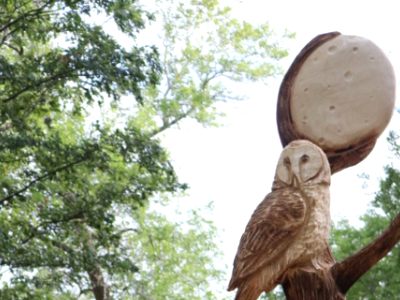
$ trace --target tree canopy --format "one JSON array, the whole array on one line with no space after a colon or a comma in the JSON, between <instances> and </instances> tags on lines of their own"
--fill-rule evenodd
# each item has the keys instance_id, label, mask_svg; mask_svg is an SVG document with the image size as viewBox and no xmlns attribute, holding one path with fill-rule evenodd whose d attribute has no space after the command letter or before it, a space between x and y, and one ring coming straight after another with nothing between
<instances>
[{"instance_id":1,"label":"tree canopy","mask_svg":"<svg viewBox=\"0 0 400 300\"><path fill-rule=\"evenodd\" d=\"M275 62L288 54L267 24L255 25L232 18L230 9L222 6L215 0L177 1L158 1L155 9L146 7L137 1L69 1L64 0L34 1L3 1L0 5L0 148L0 265L4 282L0 290L0 299L150 299L165 299L174 295L166 295L165 287L173 287L174 291L192 299L214 299L208 280L219 276L219 271L210 264L211 257L217 256L215 227L193 210L187 228L154 212L146 212L151 200L172 195L186 189L188 185L179 182L168 156L157 135L186 118L192 118L204 125L213 125L219 113L215 104L242 98L225 87L228 80L237 82L263 80L280 72ZM156 20L162 24L160 44L138 45L137 37L149 23ZM128 49L104 28L100 20L108 20L134 45ZM172 277L166 280L167 275L177 271L184 275L186 285ZM293 36L285 33L284 39Z\"/></svg>"}]
</instances>

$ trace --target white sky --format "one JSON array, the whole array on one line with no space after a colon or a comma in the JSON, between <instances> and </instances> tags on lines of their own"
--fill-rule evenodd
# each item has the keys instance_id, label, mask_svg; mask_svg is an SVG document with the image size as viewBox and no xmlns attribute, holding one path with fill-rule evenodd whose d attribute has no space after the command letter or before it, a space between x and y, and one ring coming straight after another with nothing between
<instances>
[{"instance_id":1,"label":"white sky","mask_svg":"<svg viewBox=\"0 0 400 300\"><path fill-rule=\"evenodd\" d=\"M165 144L170 151L176 168L181 181L190 184L189 196L179 202L185 207L201 206L211 201L215 203L214 222L221 229L222 249L225 253L225 262L229 267L229 276L239 240L252 213L256 207L270 191L277 161L282 149L278 135L275 116L277 95L282 77L271 80L269 86L254 84L242 85L242 92L250 98L246 101L223 107L228 116L220 121L225 125L221 128L206 129L199 126L188 126L182 125L180 129L169 130L165 136ZM282 62L286 70L300 50L313 38L319 34L336 30L344 34L362 36L373 41L384 50L395 68L397 79L400 66L400 43L399 38L400 18L398 14L400 2L392 1L265 1L248 0L233 6L235 16L254 23L269 21L271 26L279 32L286 28L297 33L297 38L286 45L290 48L290 56ZM336 221L343 217L350 219L352 225L360 226L358 217L366 211L368 202L374 198L371 193L377 190L377 178L383 176L382 167L390 161L386 139L388 130L381 137L371 155L358 165L340 172L332 177L331 192L331 218ZM400 118L396 111L388 128L396 130L400 129ZM364 172L371 175L368 189L362 189L363 180L356 176ZM224 2L232 7L234 1Z\"/></svg>"}]
</instances>

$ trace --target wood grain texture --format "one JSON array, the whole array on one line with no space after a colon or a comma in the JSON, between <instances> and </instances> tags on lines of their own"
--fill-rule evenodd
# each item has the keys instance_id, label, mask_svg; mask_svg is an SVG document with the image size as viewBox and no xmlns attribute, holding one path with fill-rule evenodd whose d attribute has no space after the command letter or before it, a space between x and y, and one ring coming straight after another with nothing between
<instances>
[{"instance_id":1,"label":"wood grain texture","mask_svg":"<svg viewBox=\"0 0 400 300\"><path fill-rule=\"evenodd\" d=\"M310 272L299 270L294 270L281 281L287 300L345 300L348 291L358 280L362 276L380 260L390 252L400 239L400 212L386 230L367 246L342 261L334 263L331 268L324 273L318 272Z\"/></svg>"},{"instance_id":2,"label":"wood grain texture","mask_svg":"<svg viewBox=\"0 0 400 300\"><path fill-rule=\"evenodd\" d=\"M268 292L276 287L291 269L300 269L309 272L328 270L333 262L327 251L331 224L329 208L330 202L330 168L326 156L322 150L311 142L303 140L296 140L289 144L282 152L278 162L272 190L254 211L240 241L228 290L238 289L235 300L256 300L263 291Z\"/></svg>"},{"instance_id":3,"label":"wood grain texture","mask_svg":"<svg viewBox=\"0 0 400 300\"><path fill-rule=\"evenodd\" d=\"M358 148L344 149L341 150L336 153L331 153L328 157L329 162L331 169L332 174L336 173L346 168L356 165L367 157L373 149L375 145L377 140L373 139L359 146Z\"/></svg>"},{"instance_id":4,"label":"wood grain texture","mask_svg":"<svg viewBox=\"0 0 400 300\"><path fill-rule=\"evenodd\" d=\"M346 295L341 292L338 288L330 271L324 272L308 272L300 270L295 270L282 284L285 294L287 300L346 300Z\"/></svg>"},{"instance_id":5,"label":"wood grain texture","mask_svg":"<svg viewBox=\"0 0 400 300\"><path fill-rule=\"evenodd\" d=\"M291 93L291 102L290 106L292 119L296 132L310 140L329 154L339 150L361 145L378 137L388 125L394 110L396 80L394 70L389 60L383 51L374 43L366 38L348 35L340 35L317 47L303 64L294 80Z\"/></svg>"},{"instance_id":6,"label":"wood grain texture","mask_svg":"<svg viewBox=\"0 0 400 300\"><path fill-rule=\"evenodd\" d=\"M333 32L318 36L305 46L294 61L283 79L278 96L277 115L278 130L283 147L295 139L308 139L323 149L327 156L331 167L332 174L358 163L367 157L372 150L378 138L390 121L394 108L396 82L393 67L383 51L372 42L362 37L350 36L344 36L337 32Z\"/></svg>"},{"instance_id":7,"label":"wood grain texture","mask_svg":"<svg viewBox=\"0 0 400 300\"><path fill-rule=\"evenodd\" d=\"M290 102L292 86L297 75L301 67L305 61L317 47L341 34L338 32L330 32L332 33L321 34L316 37L305 46L297 56L284 77L280 87L277 106L277 120L278 130L283 148L291 142L291 141L304 138L299 135L294 129L293 124L290 107Z\"/></svg>"},{"instance_id":8,"label":"wood grain texture","mask_svg":"<svg viewBox=\"0 0 400 300\"><path fill-rule=\"evenodd\" d=\"M269 194L268 194L256 209L251 218L241 239L239 246L237 255L234 262L234 269L228 290L232 290L238 287L252 274L257 272L267 265L275 262L281 258L303 225L305 216L305 204L299 192L292 189L281 189ZM277 285L273 283L270 289L274 288Z\"/></svg>"},{"instance_id":9,"label":"wood grain texture","mask_svg":"<svg viewBox=\"0 0 400 300\"><path fill-rule=\"evenodd\" d=\"M288 300L345 300L347 292L356 281L380 260L391 251L400 239L400 212L387 229L371 243L351 256L339 262L335 261L328 243L330 229L329 200L330 168L325 154L320 148L308 141L297 139L284 148L279 159L271 193L262 201L253 214L240 241L228 290L238 289L235 300L257 300L262 292L270 292L276 285L281 284Z\"/></svg>"},{"instance_id":10,"label":"wood grain texture","mask_svg":"<svg viewBox=\"0 0 400 300\"><path fill-rule=\"evenodd\" d=\"M390 252L393 247L397 244L400 239L400 212L386 230L368 245L359 251L345 259L337 263L333 266L331 271L339 288L343 293L347 292L354 283L366 272L380 260Z\"/></svg>"}]
</instances>

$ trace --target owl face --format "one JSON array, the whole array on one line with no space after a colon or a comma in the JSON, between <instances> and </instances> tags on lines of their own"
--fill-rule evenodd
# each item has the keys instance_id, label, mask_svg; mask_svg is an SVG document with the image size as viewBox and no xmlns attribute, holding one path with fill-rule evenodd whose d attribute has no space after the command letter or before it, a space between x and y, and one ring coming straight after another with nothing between
<instances>
[{"instance_id":1,"label":"owl face","mask_svg":"<svg viewBox=\"0 0 400 300\"><path fill-rule=\"evenodd\" d=\"M313 179L322 172L320 170L326 170L329 166L325 155L317 146L307 141L299 140L291 143L283 150L278 163L276 174L279 180L290 186L297 188ZM330 169L329 174L330 176Z\"/></svg>"}]
</instances>

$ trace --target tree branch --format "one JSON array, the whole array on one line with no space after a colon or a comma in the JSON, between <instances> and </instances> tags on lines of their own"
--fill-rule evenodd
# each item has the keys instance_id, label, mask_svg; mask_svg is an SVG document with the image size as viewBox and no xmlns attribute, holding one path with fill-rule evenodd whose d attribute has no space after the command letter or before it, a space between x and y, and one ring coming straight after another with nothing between
<instances>
[{"instance_id":1,"label":"tree branch","mask_svg":"<svg viewBox=\"0 0 400 300\"><path fill-rule=\"evenodd\" d=\"M356 253L337 263L330 269L340 290L345 294L357 280L380 260L390 252L400 239L400 212L392 222L387 229L372 242L368 245Z\"/></svg>"},{"instance_id":2,"label":"tree branch","mask_svg":"<svg viewBox=\"0 0 400 300\"><path fill-rule=\"evenodd\" d=\"M195 109L194 107L191 107L189 110L184 113L183 113L177 117L173 120L167 123L164 123L163 126L162 126L155 130L150 134L150 137L153 137L158 134L164 131L177 123L183 119L189 116Z\"/></svg>"},{"instance_id":3,"label":"tree branch","mask_svg":"<svg viewBox=\"0 0 400 300\"><path fill-rule=\"evenodd\" d=\"M54 244L52 245L66 252L70 253L74 251L73 249L66 244L58 241L52 240L51 239L51 243Z\"/></svg>"},{"instance_id":4,"label":"tree branch","mask_svg":"<svg viewBox=\"0 0 400 300\"><path fill-rule=\"evenodd\" d=\"M35 227L32 226L32 232L30 236L23 241L22 242L23 245L36 236L37 236L38 230L41 227L45 225L55 224L60 223L68 222L74 220L81 219L85 216L84 215L82 210L74 215L67 218L61 219L55 219L48 221L42 222L38 225Z\"/></svg>"},{"instance_id":5,"label":"tree branch","mask_svg":"<svg viewBox=\"0 0 400 300\"><path fill-rule=\"evenodd\" d=\"M60 171L67 169L70 167L80 163L86 160L88 156L84 156L83 158L77 161L73 162L72 162L54 170L43 175L33 180L27 185L22 188L19 190L4 198L0 200L0 204L1 204L20 194L28 189L33 185L42 180L50 176L55 174Z\"/></svg>"},{"instance_id":6,"label":"tree branch","mask_svg":"<svg viewBox=\"0 0 400 300\"><path fill-rule=\"evenodd\" d=\"M121 235L127 232L134 231L132 232L136 232L139 230L132 228L124 228L126 229L122 229L116 232L114 235L115 236Z\"/></svg>"},{"instance_id":7,"label":"tree branch","mask_svg":"<svg viewBox=\"0 0 400 300\"><path fill-rule=\"evenodd\" d=\"M12 49L16 52L17 52L17 54L21 56L22 54L23 56L23 48L21 47L20 49L16 47L9 43L5 43L5 45Z\"/></svg>"},{"instance_id":8,"label":"tree branch","mask_svg":"<svg viewBox=\"0 0 400 300\"><path fill-rule=\"evenodd\" d=\"M32 88L37 87L41 85L54 80L63 78L67 78L70 74L62 73L58 74L56 74L52 76L51 77L36 83L33 85L29 85L21 90L17 92L6 98L1 99L0 101L6 103L13 100L23 93L31 89Z\"/></svg>"},{"instance_id":9,"label":"tree branch","mask_svg":"<svg viewBox=\"0 0 400 300\"><path fill-rule=\"evenodd\" d=\"M15 99L16 98L21 94L27 91L33 87L34 86L28 86L24 88L18 92L7 98L1 99L2 102L6 103L10 101Z\"/></svg>"},{"instance_id":10,"label":"tree branch","mask_svg":"<svg viewBox=\"0 0 400 300\"><path fill-rule=\"evenodd\" d=\"M218 71L214 72L212 76L208 77L208 73L205 79L204 80L201 85L201 89L204 90L207 86L210 81L220 76L223 76L223 72L221 71Z\"/></svg>"},{"instance_id":11,"label":"tree branch","mask_svg":"<svg viewBox=\"0 0 400 300\"><path fill-rule=\"evenodd\" d=\"M0 32L2 32L4 31L11 26L16 23L23 19L27 18L26 17L38 15L41 10L42 10L52 2L55 0L49 0L40 7L36 9L29 11L21 15L12 21L11 21L0 28Z\"/></svg>"},{"instance_id":12,"label":"tree branch","mask_svg":"<svg viewBox=\"0 0 400 300\"><path fill-rule=\"evenodd\" d=\"M101 265L96 264L92 270L87 269L86 271L88 274L92 287L92 291L96 300L110 300L110 290L108 286L102 273ZM74 251L71 247L64 243L57 241L51 240L52 244L56 247L66 252L70 253ZM90 247L91 251L96 252L90 239L88 242Z\"/></svg>"},{"instance_id":13,"label":"tree branch","mask_svg":"<svg viewBox=\"0 0 400 300\"><path fill-rule=\"evenodd\" d=\"M30 3L34 1L33 0L30 0L26 1L27 2L20 4L22 5L17 6L17 3L14 3L14 8L13 13L17 12L16 11L24 6L25 6Z\"/></svg>"},{"instance_id":14,"label":"tree branch","mask_svg":"<svg viewBox=\"0 0 400 300\"><path fill-rule=\"evenodd\" d=\"M2 38L0 42L0 47L4 44L8 36L9 35L5 32L4 31Z\"/></svg>"},{"instance_id":15,"label":"tree branch","mask_svg":"<svg viewBox=\"0 0 400 300\"><path fill-rule=\"evenodd\" d=\"M36 83L32 85L32 84L27 86L19 91L6 98L0 99L0 102L2 102L6 103L11 101L18 97L18 96L31 89L36 88L39 86L52 81L60 79L65 79L74 77L78 77L93 78L96 76L91 76L83 74L73 74L73 72L67 72L65 73L61 73L55 74L52 76ZM87 81L83 82L89 85L96 86ZM73 70L71 71L80 71L77 69Z\"/></svg>"}]
</instances>

